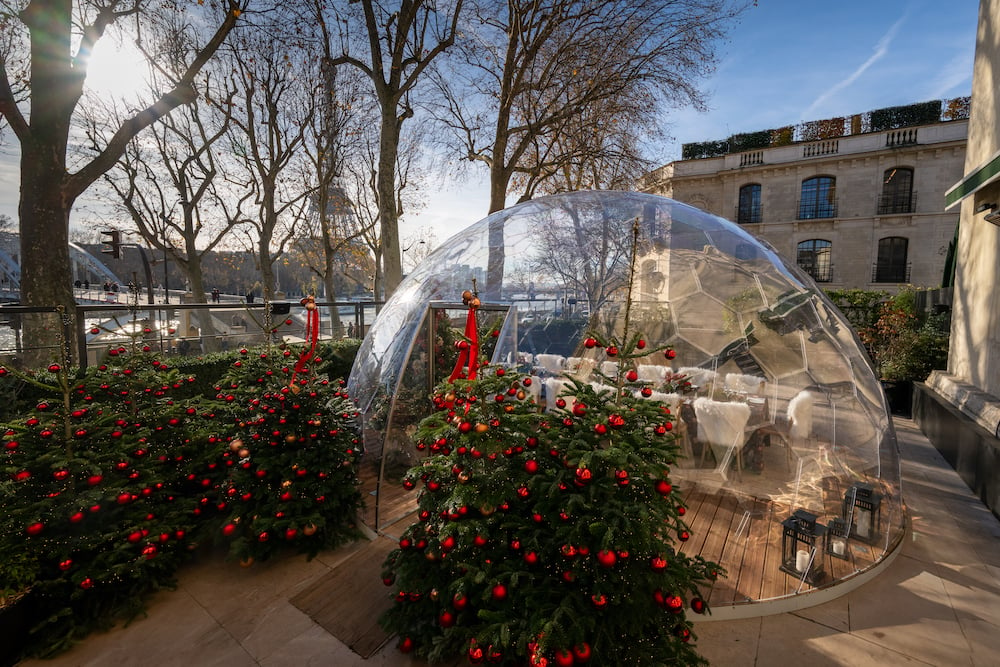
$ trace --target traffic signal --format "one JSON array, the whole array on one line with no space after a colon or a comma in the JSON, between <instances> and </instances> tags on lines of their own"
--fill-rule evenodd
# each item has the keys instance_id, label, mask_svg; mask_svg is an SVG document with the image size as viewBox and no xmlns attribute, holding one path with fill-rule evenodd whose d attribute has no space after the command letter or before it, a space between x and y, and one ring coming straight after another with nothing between
<instances>
[{"instance_id":1,"label":"traffic signal","mask_svg":"<svg viewBox=\"0 0 1000 667\"><path fill-rule=\"evenodd\" d=\"M121 233L117 230L101 231L103 248L100 250L104 254L111 254L116 259L121 258Z\"/></svg>"}]
</instances>

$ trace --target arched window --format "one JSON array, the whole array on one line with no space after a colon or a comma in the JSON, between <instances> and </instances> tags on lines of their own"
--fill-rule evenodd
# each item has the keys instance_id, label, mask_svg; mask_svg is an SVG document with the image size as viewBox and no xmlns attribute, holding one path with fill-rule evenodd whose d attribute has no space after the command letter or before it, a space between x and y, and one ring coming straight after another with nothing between
<instances>
[{"instance_id":1,"label":"arched window","mask_svg":"<svg viewBox=\"0 0 1000 667\"><path fill-rule=\"evenodd\" d=\"M872 282L883 283L909 283L909 273L907 260L908 250L908 239L903 237L887 237L879 239L877 261Z\"/></svg>"},{"instance_id":2,"label":"arched window","mask_svg":"<svg viewBox=\"0 0 1000 667\"><path fill-rule=\"evenodd\" d=\"M817 176L802 181L798 219L835 218L837 214L836 195L836 178L829 176Z\"/></svg>"},{"instance_id":3,"label":"arched window","mask_svg":"<svg viewBox=\"0 0 1000 667\"><path fill-rule=\"evenodd\" d=\"M832 243L826 240L818 239L810 239L799 243L797 247L797 264L817 282L830 282L832 278Z\"/></svg>"},{"instance_id":4,"label":"arched window","mask_svg":"<svg viewBox=\"0 0 1000 667\"><path fill-rule=\"evenodd\" d=\"M884 171L882 192L879 201L877 215L911 213L916 209L912 190L913 178L913 169L906 167L896 167Z\"/></svg>"},{"instance_id":5,"label":"arched window","mask_svg":"<svg viewBox=\"0 0 1000 667\"><path fill-rule=\"evenodd\" d=\"M761 212L761 184L748 184L741 187L739 191L739 198L737 214L737 222L740 224L748 224L759 223L762 221Z\"/></svg>"}]
</instances>

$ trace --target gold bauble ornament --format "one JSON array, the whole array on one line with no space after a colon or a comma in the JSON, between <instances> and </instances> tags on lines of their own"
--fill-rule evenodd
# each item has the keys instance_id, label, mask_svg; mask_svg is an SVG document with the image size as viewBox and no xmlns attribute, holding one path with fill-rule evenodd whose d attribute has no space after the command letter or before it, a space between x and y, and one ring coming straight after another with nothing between
<instances>
[{"instance_id":1,"label":"gold bauble ornament","mask_svg":"<svg viewBox=\"0 0 1000 667\"><path fill-rule=\"evenodd\" d=\"M241 559L239 563L242 568L248 568L252 566L255 562L253 556L248 556L247 558Z\"/></svg>"},{"instance_id":2,"label":"gold bauble ornament","mask_svg":"<svg viewBox=\"0 0 1000 667\"><path fill-rule=\"evenodd\" d=\"M282 488L286 488L291 487L292 483L290 480L286 480L281 483Z\"/></svg>"},{"instance_id":3,"label":"gold bauble ornament","mask_svg":"<svg viewBox=\"0 0 1000 667\"><path fill-rule=\"evenodd\" d=\"M495 507L491 505L483 505L480 509L480 513L485 517L489 516L495 512Z\"/></svg>"},{"instance_id":4,"label":"gold bauble ornament","mask_svg":"<svg viewBox=\"0 0 1000 667\"><path fill-rule=\"evenodd\" d=\"M243 442L239 439L236 439L231 442L229 446L231 451L235 452L239 450L243 446Z\"/></svg>"},{"instance_id":5,"label":"gold bauble ornament","mask_svg":"<svg viewBox=\"0 0 1000 667\"><path fill-rule=\"evenodd\" d=\"M296 442L297 438L297 436L293 434L290 434L285 436L285 441L288 443L292 443Z\"/></svg>"},{"instance_id":6,"label":"gold bauble ornament","mask_svg":"<svg viewBox=\"0 0 1000 667\"><path fill-rule=\"evenodd\" d=\"M250 450L246 448L244 448L239 450L238 455L241 459L249 458L250 454Z\"/></svg>"},{"instance_id":7,"label":"gold bauble ornament","mask_svg":"<svg viewBox=\"0 0 1000 667\"><path fill-rule=\"evenodd\" d=\"M477 423L475 426L475 431L478 433L483 433L489 430L489 426L487 424L481 423Z\"/></svg>"},{"instance_id":8,"label":"gold bauble ornament","mask_svg":"<svg viewBox=\"0 0 1000 667\"><path fill-rule=\"evenodd\" d=\"M303 529L303 534L306 536L311 536L315 534L318 530L316 524L307 524Z\"/></svg>"},{"instance_id":9,"label":"gold bauble ornament","mask_svg":"<svg viewBox=\"0 0 1000 667\"><path fill-rule=\"evenodd\" d=\"M297 384L290 384L289 388L292 394L298 395L301 391L301 387Z\"/></svg>"},{"instance_id":10,"label":"gold bauble ornament","mask_svg":"<svg viewBox=\"0 0 1000 667\"><path fill-rule=\"evenodd\" d=\"M526 394L523 390L519 390L516 395L517 399L519 400L523 400L526 398Z\"/></svg>"}]
</instances>

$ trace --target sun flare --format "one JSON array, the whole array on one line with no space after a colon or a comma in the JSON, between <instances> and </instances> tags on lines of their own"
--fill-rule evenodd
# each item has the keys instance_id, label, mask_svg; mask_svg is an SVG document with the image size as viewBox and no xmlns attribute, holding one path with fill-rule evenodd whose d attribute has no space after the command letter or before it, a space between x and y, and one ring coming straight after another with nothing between
<instances>
[{"instance_id":1,"label":"sun flare","mask_svg":"<svg viewBox=\"0 0 1000 667\"><path fill-rule=\"evenodd\" d=\"M128 42L105 38L98 42L91 55L87 74L86 87L90 92L103 96L109 96L117 98L135 98L149 88L147 63L144 57L135 46Z\"/></svg>"}]
</instances>

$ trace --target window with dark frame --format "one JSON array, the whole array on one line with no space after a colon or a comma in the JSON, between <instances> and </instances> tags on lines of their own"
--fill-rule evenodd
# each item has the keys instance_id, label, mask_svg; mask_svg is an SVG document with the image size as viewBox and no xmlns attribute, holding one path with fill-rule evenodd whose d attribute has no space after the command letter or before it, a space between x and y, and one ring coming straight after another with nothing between
<instances>
[{"instance_id":1,"label":"window with dark frame","mask_svg":"<svg viewBox=\"0 0 1000 667\"><path fill-rule=\"evenodd\" d=\"M748 184L740 187L737 216L737 222L740 224L752 224L761 222L761 184Z\"/></svg>"},{"instance_id":2,"label":"window with dark frame","mask_svg":"<svg viewBox=\"0 0 1000 667\"><path fill-rule=\"evenodd\" d=\"M817 176L802 181L798 219L832 218L837 216L836 195L836 178L829 176Z\"/></svg>"},{"instance_id":3,"label":"window with dark frame","mask_svg":"<svg viewBox=\"0 0 1000 667\"><path fill-rule=\"evenodd\" d=\"M810 239L797 244L797 264L817 282L832 282L832 244L829 240L817 239Z\"/></svg>"},{"instance_id":4,"label":"window with dark frame","mask_svg":"<svg viewBox=\"0 0 1000 667\"><path fill-rule=\"evenodd\" d=\"M884 171L882 191L879 199L877 213L879 215L914 213L914 201L912 189L913 181L913 169L906 167L895 167Z\"/></svg>"},{"instance_id":5,"label":"window with dark frame","mask_svg":"<svg viewBox=\"0 0 1000 667\"><path fill-rule=\"evenodd\" d=\"M908 283L908 239L904 237L886 237L878 240L878 250L876 267L873 281L879 283Z\"/></svg>"}]
</instances>

